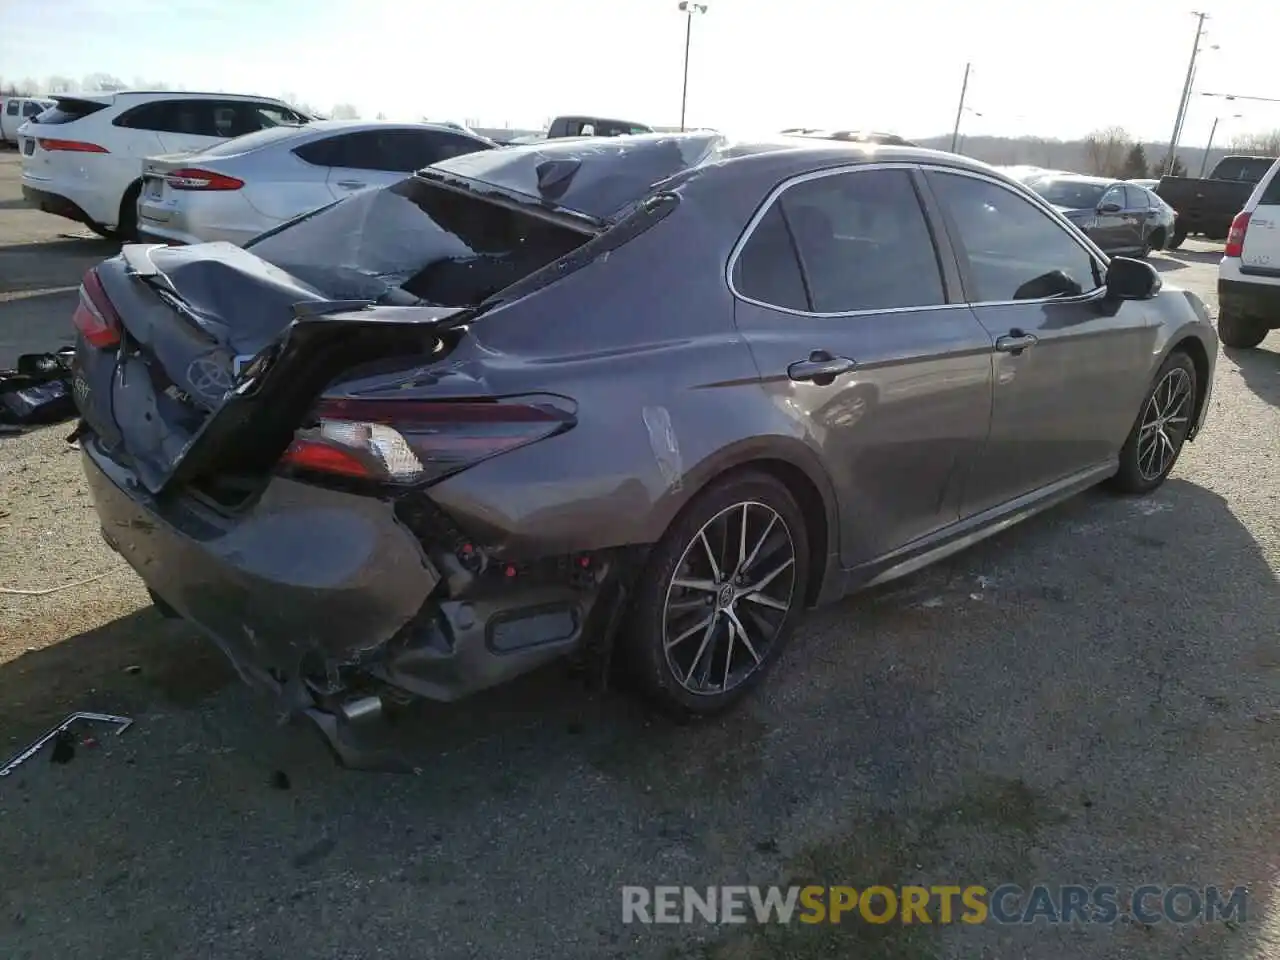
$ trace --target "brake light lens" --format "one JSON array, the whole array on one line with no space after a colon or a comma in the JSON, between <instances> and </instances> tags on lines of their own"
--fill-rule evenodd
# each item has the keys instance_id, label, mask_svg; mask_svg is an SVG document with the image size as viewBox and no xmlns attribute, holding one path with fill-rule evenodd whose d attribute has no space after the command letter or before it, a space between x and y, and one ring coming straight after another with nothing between
<instances>
[{"instance_id":1,"label":"brake light lens","mask_svg":"<svg viewBox=\"0 0 1280 960\"><path fill-rule=\"evenodd\" d=\"M435 481L491 457L566 431L576 423L576 404L555 395L528 395L510 398L430 401L412 400L329 399L318 402L308 426L298 432L279 464L288 469L402 485Z\"/></svg>"},{"instance_id":2,"label":"brake light lens","mask_svg":"<svg viewBox=\"0 0 1280 960\"><path fill-rule=\"evenodd\" d=\"M172 189L179 190L210 191L232 191L241 189L245 184L242 180L212 171L193 168L182 168L165 174L164 179Z\"/></svg>"},{"instance_id":3,"label":"brake light lens","mask_svg":"<svg viewBox=\"0 0 1280 960\"><path fill-rule=\"evenodd\" d=\"M92 267L83 277L79 293L80 301L73 315L73 324L88 343L97 348L113 347L120 343L122 327L120 318L104 289L96 270Z\"/></svg>"},{"instance_id":4,"label":"brake light lens","mask_svg":"<svg viewBox=\"0 0 1280 960\"><path fill-rule=\"evenodd\" d=\"M1229 229L1224 251L1226 257L1238 258L1242 256L1244 242L1251 216L1249 212L1242 211L1234 217Z\"/></svg>"},{"instance_id":5,"label":"brake light lens","mask_svg":"<svg viewBox=\"0 0 1280 960\"><path fill-rule=\"evenodd\" d=\"M111 152L103 146L89 142L47 138L37 138L37 142L44 151L56 152L54 151L106 154Z\"/></svg>"}]
</instances>

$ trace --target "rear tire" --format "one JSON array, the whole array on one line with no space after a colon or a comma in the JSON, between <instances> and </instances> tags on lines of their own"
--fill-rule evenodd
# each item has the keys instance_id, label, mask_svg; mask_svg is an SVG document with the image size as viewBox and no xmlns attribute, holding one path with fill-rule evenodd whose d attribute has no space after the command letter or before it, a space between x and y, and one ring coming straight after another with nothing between
<instances>
[{"instance_id":1,"label":"rear tire","mask_svg":"<svg viewBox=\"0 0 1280 960\"><path fill-rule=\"evenodd\" d=\"M1265 338L1270 330L1269 324L1255 319L1242 317L1226 312L1220 312L1217 324L1219 339L1225 347L1248 349L1258 346Z\"/></svg>"},{"instance_id":2,"label":"rear tire","mask_svg":"<svg viewBox=\"0 0 1280 960\"><path fill-rule=\"evenodd\" d=\"M137 234L137 204L142 184L140 180L133 183L125 192L122 198L116 234L116 238L125 242L134 242L138 239Z\"/></svg>"},{"instance_id":3,"label":"rear tire","mask_svg":"<svg viewBox=\"0 0 1280 960\"><path fill-rule=\"evenodd\" d=\"M1185 226L1175 221L1172 237L1167 245L1167 249L1174 250L1179 249L1182 245L1187 235L1187 230Z\"/></svg>"},{"instance_id":4,"label":"rear tire","mask_svg":"<svg viewBox=\"0 0 1280 960\"><path fill-rule=\"evenodd\" d=\"M625 668L643 692L677 715L711 715L729 708L759 682L782 651L804 609L810 570L809 544L803 514L786 485L768 473L749 471L728 476L701 493L676 519L653 550L636 587L630 624L621 649Z\"/></svg>"},{"instance_id":5,"label":"rear tire","mask_svg":"<svg viewBox=\"0 0 1280 960\"><path fill-rule=\"evenodd\" d=\"M1149 235L1145 241L1143 251L1141 256L1144 259L1150 256L1152 252L1162 251L1165 247L1166 236L1163 228L1158 228Z\"/></svg>"},{"instance_id":6,"label":"rear tire","mask_svg":"<svg viewBox=\"0 0 1280 960\"><path fill-rule=\"evenodd\" d=\"M1163 483L1175 465L1192 427L1198 393L1195 365L1188 354L1179 350L1167 357L1153 379L1130 434L1120 453L1118 472L1108 482L1117 493L1142 494L1153 491Z\"/></svg>"}]
</instances>

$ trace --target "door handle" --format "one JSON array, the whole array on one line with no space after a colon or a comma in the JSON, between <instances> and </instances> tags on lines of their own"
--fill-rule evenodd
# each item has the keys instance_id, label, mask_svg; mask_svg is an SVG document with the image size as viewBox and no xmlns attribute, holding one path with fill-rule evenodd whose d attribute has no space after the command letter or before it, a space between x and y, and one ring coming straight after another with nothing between
<instances>
[{"instance_id":1,"label":"door handle","mask_svg":"<svg viewBox=\"0 0 1280 960\"><path fill-rule=\"evenodd\" d=\"M357 189L366 186L366 183L361 181L347 180L341 180L336 182L336 185L348 189Z\"/></svg>"},{"instance_id":2,"label":"door handle","mask_svg":"<svg viewBox=\"0 0 1280 960\"><path fill-rule=\"evenodd\" d=\"M812 381L824 386L831 383L835 377L853 370L858 366L854 360L844 357L835 357L825 351L812 351L807 360L794 362L787 367L788 376L794 381Z\"/></svg>"},{"instance_id":3,"label":"door handle","mask_svg":"<svg viewBox=\"0 0 1280 960\"><path fill-rule=\"evenodd\" d=\"M1038 342L1038 338L1034 335L1026 334L1015 328L1007 335L997 338L995 342L996 351L1018 355Z\"/></svg>"}]
</instances>

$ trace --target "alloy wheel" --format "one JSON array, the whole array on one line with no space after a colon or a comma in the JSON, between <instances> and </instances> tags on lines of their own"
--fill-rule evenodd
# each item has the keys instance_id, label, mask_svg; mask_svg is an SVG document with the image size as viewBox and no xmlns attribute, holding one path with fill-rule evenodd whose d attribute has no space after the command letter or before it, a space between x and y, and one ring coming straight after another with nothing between
<instances>
[{"instance_id":1,"label":"alloy wheel","mask_svg":"<svg viewBox=\"0 0 1280 960\"><path fill-rule=\"evenodd\" d=\"M1185 369L1175 367L1166 373L1153 392L1147 404L1139 431L1137 450L1138 469L1144 479L1150 481L1162 477L1170 468L1189 432L1190 403L1193 391L1191 377Z\"/></svg>"},{"instance_id":2,"label":"alloy wheel","mask_svg":"<svg viewBox=\"0 0 1280 960\"><path fill-rule=\"evenodd\" d=\"M663 613L663 643L667 664L678 684L694 695L719 695L739 686L763 664L777 639L791 609L796 578L796 550L791 531L780 513L765 504L751 500L725 508L700 528L684 550L667 591Z\"/></svg>"}]
</instances>

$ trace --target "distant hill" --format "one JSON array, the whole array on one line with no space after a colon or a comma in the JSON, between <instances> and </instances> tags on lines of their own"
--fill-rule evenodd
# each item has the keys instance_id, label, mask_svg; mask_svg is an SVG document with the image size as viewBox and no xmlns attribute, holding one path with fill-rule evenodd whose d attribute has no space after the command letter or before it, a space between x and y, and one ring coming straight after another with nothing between
<instances>
[{"instance_id":1,"label":"distant hill","mask_svg":"<svg viewBox=\"0 0 1280 960\"><path fill-rule=\"evenodd\" d=\"M960 138L958 152L978 160L998 166L1027 165L1085 173L1092 173L1088 148L1084 140L1067 141L1036 137L1010 138L1006 137L973 136ZM1205 151L1200 147L1179 147L1178 154L1191 176L1198 176ZM947 151L951 150L951 135L911 139L922 147ZM1168 143L1142 142L1149 163L1156 164L1166 155ZM1206 170L1211 169L1218 160L1234 152L1227 147L1220 149L1215 147L1210 153Z\"/></svg>"}]
</instances>

